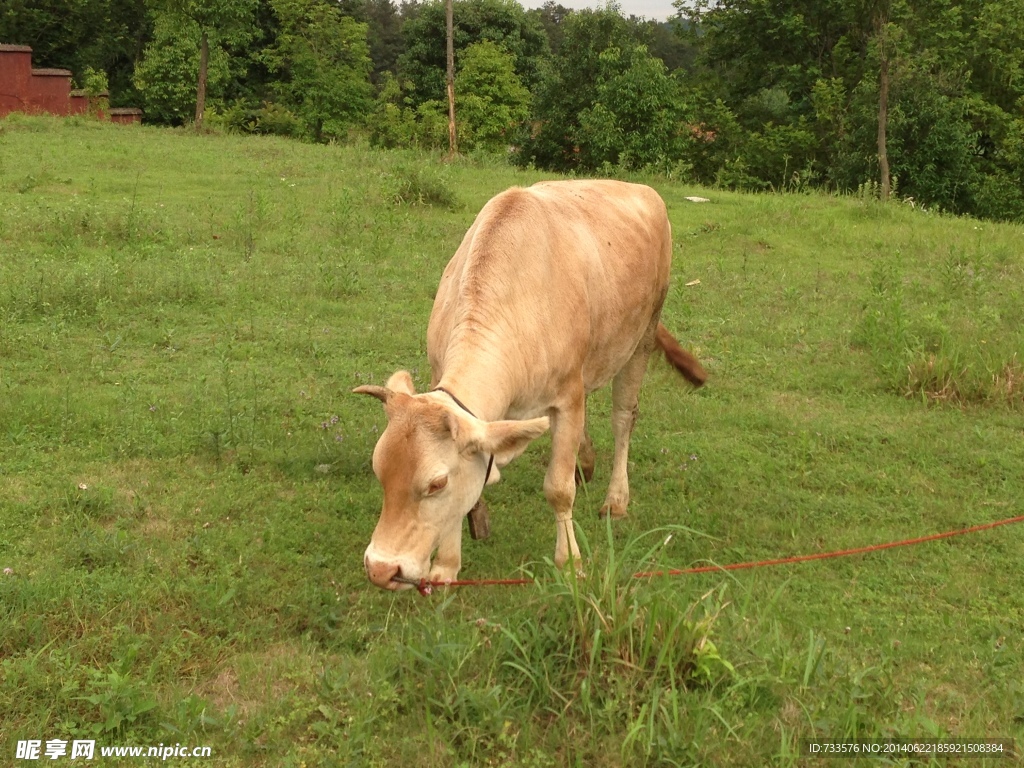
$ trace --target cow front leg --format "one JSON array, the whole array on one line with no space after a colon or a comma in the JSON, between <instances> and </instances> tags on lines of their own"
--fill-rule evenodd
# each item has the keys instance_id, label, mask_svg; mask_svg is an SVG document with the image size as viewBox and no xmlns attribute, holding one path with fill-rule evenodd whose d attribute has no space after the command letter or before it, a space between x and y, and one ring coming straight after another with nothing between
<instances>
[{"instance_id":1,"label":"cow front leg","mask_svg":"<svg viewBox=\"0 0 1024 768\"><path fill-rule=\"evenodd\" d=\"M544 482L544 493L554 511L556 523L556 544L554 560L556 566L561 568L571 560L578 564L581 558L572 523L572 513L575 495L576 454L583 434L584 424L585 401L581 385L579 396L565 406L552 409L550 413L552 439L551 458Z\"/></svg>"},{"instance_id":2,"label":"cow front leg","mask_svg":"<svg viewBox=\"0 0 1024 768\"><path fill-rule=\"evenodd\" d=\"M428 581L453 581L457 578L461 565L462 518L459 518L456 524L441 537L437 552L428 576Z\"/></svg>"}]
</instances>

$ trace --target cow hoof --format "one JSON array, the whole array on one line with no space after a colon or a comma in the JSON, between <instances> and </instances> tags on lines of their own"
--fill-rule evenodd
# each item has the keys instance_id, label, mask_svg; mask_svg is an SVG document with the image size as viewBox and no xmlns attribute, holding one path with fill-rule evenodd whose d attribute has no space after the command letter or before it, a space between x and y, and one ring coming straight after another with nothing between
<instances>
[{"instance_id":1,"label":"cow hoof","mask_svg":"<svg viewBox=\"0 0 1024 768\"><path fill-rule=\"evenodd\" d=\"M604 504L599 511L599 518L603 519L610 517L614 520L622 519L628 517L628 514L625 507L626 506L614 504Z\"/></svg>"},{"instance_id":2,"label":"cow hoof","mask_svg":"<svg viewBox=\"0 0 1024 768\"><path fill-rule=\"evenodd\" d=\"M580 559L572 559L560 565L556 563L556 567L563 573L566 578L570 578L570 574L577 580L586 580L586 572Z\"/></svg>"}]
</instances>

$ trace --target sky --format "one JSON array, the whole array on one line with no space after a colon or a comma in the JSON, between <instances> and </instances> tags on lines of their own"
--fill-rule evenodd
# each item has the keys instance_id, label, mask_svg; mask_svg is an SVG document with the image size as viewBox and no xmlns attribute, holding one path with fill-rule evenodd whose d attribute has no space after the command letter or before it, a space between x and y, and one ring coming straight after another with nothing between
<instances>
[{"instance_id":1,"label":"sky","mask_svg":"<svg viewBox=\"0 0 1024 768\"><path fill-rule=\"evenodd\" d=\"M675 15L676 11L672 4L672 0L618 0L623 15L627 17L631 15L640 16L659 21L663 21L669 17ZM602 0L555 0L561 5L568 8L577 9L604 7L606 3ZM541 7L545 0L519 0L522 5L528 9Z\"/></svg>"}]
</instances>

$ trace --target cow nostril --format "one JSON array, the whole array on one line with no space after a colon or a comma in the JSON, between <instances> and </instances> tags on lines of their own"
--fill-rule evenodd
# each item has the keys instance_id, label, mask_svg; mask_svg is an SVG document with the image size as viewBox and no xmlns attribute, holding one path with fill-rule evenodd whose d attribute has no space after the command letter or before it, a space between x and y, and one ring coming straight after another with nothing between
<instances>
[{"instance_id":1,"label":"cow nostril","mask_svg":"<svg viewBox=\"0 0 1024 768\"><path fill-rule=\"evenodd\" d=\"M366 558L364 562L367 578L375 585L382 588L394 588L394 582L396 577L401 578L401 569L399 564L375 560L371 558Z\"/></svg>"}]
</instances>

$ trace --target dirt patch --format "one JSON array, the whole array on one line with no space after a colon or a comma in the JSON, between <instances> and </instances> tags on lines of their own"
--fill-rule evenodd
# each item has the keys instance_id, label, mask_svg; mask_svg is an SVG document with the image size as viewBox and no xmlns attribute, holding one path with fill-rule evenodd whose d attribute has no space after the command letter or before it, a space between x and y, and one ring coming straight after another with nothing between
<instances>
[{"instance_id":1,"label":"dirt patch","mask_svg":"<svg viewBox=\"0 0 1024 768\"><path fill-rule=\"evenodd\" d=\"M279 701L287 694L297 689L307 689L314 681L311 670L317 669L323 662L314 658L297 644L281 643L257 653L243 653L225 661L216 675L197 690L198 695L210 701L220 712L231 706L236 706L239 718L246 719L257 710Z\"/></svg>"}]
</instances>

